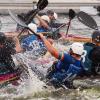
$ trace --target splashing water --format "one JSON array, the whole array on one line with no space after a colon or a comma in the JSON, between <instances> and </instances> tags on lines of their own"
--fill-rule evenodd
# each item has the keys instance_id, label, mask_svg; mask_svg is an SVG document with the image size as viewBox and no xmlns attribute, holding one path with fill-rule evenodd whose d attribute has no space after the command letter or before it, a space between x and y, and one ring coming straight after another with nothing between
<instances>
[{"instance_id":1,"label":"splashing water","mask_svg":"<svg viewBox=\"0 0 100 100\"><path fill-rule=\"evenodd\" d=\"M14 86L10 84L5 87L3 87L0 91L3 93L0 94L0 98L9 98L10 100L14 98L23 97L25 98L26 97L30 95L33 95L38 92L42 92L43 90L43 86L45 86L45 83L42 81L40 81L32 70L29 64L30 63L28 59L27 59L23 56L20 54L21 59L20 57L21 60L22 58L21 62L23 59L23 63L27 66L29 76L28 77L28 78L24 76L24 79L23 76L21 80L19 80L20 85L18 86ZM17 57L19 56L18 54Z\"/></svg>"},{"instance_id":2,"label":"splashing water","mask_svg":"<svg viewBox=\"0 0 100 100\"><path fill-rule=\"evenodd\" d=\"M45 86L47 85L42 81L39 80L42 78L44 79L47 73L46 73L48 68L52 65L54 60L56 59L52 57L51 57L50 53L49 56L47 53L47 56L37 58L32 52L28 52L28 51L24 53L15 54L17 55L12 56L14 61L16 65L16 66L20 66L20 64L24 66L21 66L23 70L23 72L26 72L22 74L21 80L19 80L20 85L18 86L14 86L10 84L7 87L3 88L2 88L1 92L2 90L2 95L1 93L0 98L6 97L12 99L10 98L15 98L23 96L23 97L26 96L26 97L30 95L34 95L36 93L40 92L45 91L44 85ZM64 46L59 45L59 43L54 45L59 48L59 52L60 51L62 50L60 48L64 47L65 48ZM27 71L27 72L24 71L28 70ZM3 93L6 92L5 94ZM25 74L26 73L28 74ZM10 91L12 92L9 92Z\"/></svg>"},{"instance_id":3,"label":"splashing water","mask_svg":"<svg viewBox=\"0 0 100 100\"><path fill-rule=\"evenodd\" d=\"M45 84L43 81L40 81L40 77L38 76L42 76L42 78L44 78L46 74L46 71L52 64L55 59L49 55L43 57L39 57L39 59L30 52L25 52L27 53L14 55L18 62L17 67L19 63L23 66L20 67L23 67L23 75L22 73L21 78L18 82L21 84L18 86L14 86L11 84L7 85L0 89L0 100L29 100L33 100L34 95L36 95L35 93L39 94L47 92L44 88ZM64 91L65 92L61 94L58 92L53 92L53 94L59 97L59 95L62 96L60 95L64 96L60 99L62 100L62 99L66 100L68 98L68 99L69 100L75 99L78 100L100 100L99 97L100 97L99 93L95 92L88 94L89 90L87 91L78 91L77 93L77 90L69 91L69 89L67 93ZM88 34L92 32L92 30L88 29L87 31L86 29L80 30L84 26L79 23L76 23L77 21L75 18L72 23L72 27L70 29L69 33L77 34L81 34L86 36L90 36L92 34ZM54 44L56 48L58 48L59 52L60 50L61 52L63 47L64 51L68 51L68 43L66 43L64 45L58 42L57 42ZM33 71L37 69L33 69L36 68L40 71L39 72L35 72ZM95 95L93 99L91 96L92 95L93 97L93 93ZM52 91L52 89L48 89L48 91ZM77 84L82 84L83 81L79 83ZM33 97L30 99L28 99L28 97ZM96 19L100 20L100 19L96 17ZM48 96L52 97L51 94ZM99 21L98 22L97 20L98 24L100 24ZM1 29L4 30L5 32L5 29ZM15 25L15 24L16 23L12 24ZM68 95L68 97L67 97L66 95ZM66 45L66 44L67 44L67 48ZM43 70L44 68L45 70ZM51 98L49 99L51 100ZM37 100L36 98L35 100ZM41 98L40 100L42 100ZM59 100L58 98L57 100ZM65 20L64 21L65 23ZM40 73L41 72L43 73ZM97 84L97 81L96 82ZM100 85L99 86L100 88ZM63 98L64 97L66 98Z\"/></svg>"}]
</instances>

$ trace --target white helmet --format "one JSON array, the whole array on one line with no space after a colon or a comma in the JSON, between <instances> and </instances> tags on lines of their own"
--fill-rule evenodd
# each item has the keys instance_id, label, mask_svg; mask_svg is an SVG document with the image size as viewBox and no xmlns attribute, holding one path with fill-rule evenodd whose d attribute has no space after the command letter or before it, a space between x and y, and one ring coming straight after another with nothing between
<instances>
[{"instance_id":1,"label":"white helmet","mask_svg":"<svg viewBox=\"0 0 100 100\"><path fill-rule=\"evenodd\" d=\"M33 31L36 33L37 33L37 25L33 23L29 23L31 24L28 24L28 27ZM30 34L34 34L30 31L29 32Z\"/></svg>"},{"instance_id":2,"label":"white helmet","mask_svg":"<svg viewBox=\"0 0 100 100\"><path fill-rule=\"evenodd\" d=\"M41 15L41 19L42 19L48 22L49 24L50 20L49 17L47 15L43 15L42 17Z\"/></svg>"},{"instance_id":3,"label":"white helmet","mask_svg":"<svg viewBox=\"0 0 100 100\"><path fill-rule=\"evenodd\" d=\"M34 22L36 25L40 25L40 20L39 22L38 18L34 18Z\"/></svg>"},{"instance_id":4,"label":"white helmet","mask_svg":"<svg viewBox=\"0 0 100 100\"><path fill-rule=\"evenodd\" d=\"M80 55L82 55L84 52L84 48L83 44L76 42L72 44L70 48L72 49L73 53Z\"/></svg>"},{"instance_id":5,"label":"white helmet","mask_svg":"<svg viewBox=\"0 0 100 100\"><path fill-rule=\"evenodd\" d=\"M55 21L58 17L57 13L55 13L54 11L54 15Z\"/></svg>"}]
</instances>

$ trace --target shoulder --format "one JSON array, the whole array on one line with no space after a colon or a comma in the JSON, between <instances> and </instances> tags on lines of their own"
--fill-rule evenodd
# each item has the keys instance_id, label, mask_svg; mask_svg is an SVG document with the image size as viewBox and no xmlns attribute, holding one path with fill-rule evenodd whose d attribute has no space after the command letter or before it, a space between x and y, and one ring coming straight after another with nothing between
<instances>
[{"instance_id":1,"label":"shoulder","mask_svg":"<svg viewBox=\"0 0 100 100\"><path fill-rule=\"evenodd\" d=\"M89 52L96 46L92 43L85 43L84 45L84 49L88 52Z\"/></svg>"},{"instance_id":2,"label":"shoulder","mask_svg":"<svg viewBox=\"0 0 100 100\"><path fill-rule=\"evenodd\" d=\"M71 57L71 55L67 53L63 53L65 58L67 57Z\"/></svg>"},{"instance_id":3,"label":"shoulder","mask_svg":"<svg viewBox=\"0 0 100 100\"><path fill-rule=\"evenodd\" d=\"M86 43L85 42L84 47L86 46L92 47L96 46L92 43Z\"/></svg>"},{"instance_id":4,"label":"shoulder","mask_svg":"<svg viewBox=\"0 0 100 100\"><path fill-rule=\"evenodd\" d=\"M74 59L73 58L71 55L67 53L63 53L64 56L62 61L68 63L72 63Z\"/></svg>"},{"instance_id":5,"label":"shoulder","mask_svg":"<svg viewBox=\"0 0 100 100\"><path fill-rule=\"evenodd\" d=\"M26 41L37 40L37 37L34 35L26 35L28 36L24 36L21 41L24 42Z\"/></svg>"}]
</instances>

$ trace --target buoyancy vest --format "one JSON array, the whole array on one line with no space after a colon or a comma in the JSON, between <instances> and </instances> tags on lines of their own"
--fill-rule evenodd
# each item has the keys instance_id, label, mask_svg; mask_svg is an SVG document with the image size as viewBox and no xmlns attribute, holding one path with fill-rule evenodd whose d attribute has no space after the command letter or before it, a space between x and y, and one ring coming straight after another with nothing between
<instances>
[{"instance_id":1,"label":"buoyancy vest","mask_svg":"<svg viewBox=\"0 0 100 100\"><path fill-rule=\"evenodd\" d=\"M95 45L91 43L86 43L85 45L84 43L84 48L86 52L86 53L83 58L84 70L87 72L91 72L91 68L92 62L89 56L90 56L90 53L92 49L93 49Z\"/></svg>"},{"instance_id":2,"label":"buoyancy vest","mask_svg":"<svg viewBox=\"0 0 100 100\"><path fill-rule=\"evenodd\" d=\"M51 76L53 77L51 78L55 78L60 81L61 81L67 77L72 78L74 75L75 77L74 78L81 73L81 72L83 68L82 69L81 59L80 61L75 59L68 54L64 54L64 56L66 56L64 60L64 61L59 60L56 64L55 68L56 70L55 69L54 74L53 72Z\"/></svg>"},{"instance_id":3,"label":"buoyancy vest","mask_svg":"<svg viewBox=\"0 0 100 100\"><path fill-rule=\"evenodd\" d=\"M38 55L44 55L47 51L45 46L43 42L39 39L38 40L38 36L37 38L36 36L32 34L32 35L27 36L26 38L22 39L21 43L22 47L25 51L31 51L35 54L34 55L40 56Z\"/></svg>"}]
</instances>

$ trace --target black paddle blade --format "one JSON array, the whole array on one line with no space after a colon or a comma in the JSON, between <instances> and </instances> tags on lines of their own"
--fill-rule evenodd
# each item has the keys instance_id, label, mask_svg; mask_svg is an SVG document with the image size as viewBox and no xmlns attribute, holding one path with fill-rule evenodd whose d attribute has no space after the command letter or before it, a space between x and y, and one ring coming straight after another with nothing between
<instances>
[{"instance_id":1,"label":"black paddle blade","mask_svg":"<svg viewBox=\"0 0 100 100\"><path fill-rule=\"evenodd\" d=\"M15 14L10 10L8 10L9 14L11 17L15 22L23 27L27 28L29 30L33 33L34 33L34 35L38 36L35 32L30 29L25 23L25 21L24 23L21 19L17 18L19 17L15 15L17 14Z\"/></svg>"},{"instance_id":2,"label":"black paddle blade","mask_svg":"<svg viewBox=\"0 0 100 100\"><path fill-rule=\"evenodd\" d=\"M48 4L48 1L46 0L39 0L37 4L37 9L34 10L30 12L30 13L26 22L26 24L28 24L32 21L34 17L39 11L44 9ZM33 15L32 13L33 11Z\"/></svg>"},{"instance_id":3,"label":"black paddle blade","mask_svg":"<svg viewBox=\"0 0 100 100\"><path fill-rule=\"evenodd\" d=\"M17 15L12 12L11 10L8 10L9 14L11 17L15 22L23 27L26 27L27 29L27 26L23 21L19 19Z\"/></svg>"},{"instance_id":4,"label":"black paddle blade","mask_svg":"<svg viewBox=\"0 0 100 100\"><path fill-rule=\"evenodd\" d=\"M74 10L73 9L69 9L69 18L72 19L76 16L76 14Z\"/></svg>"},{"instance_id":5,"label":"black paddle blade","mask_svg":"<svg viewBox=\"0 0 100 100\"><path fill-rule=\"evenodd\" d=\"M43 10L48 4L48 0L39 0L37 4L37 8L40 10Z\"/></svg>"},{"instance_id":6,"label":"black paddle blade","mask_svg":"<svg viewBox=\"0 0 100 100\"><path fill-rule=\"evenodd\" d=\"M78 20L87 26L93 29L98 30L98 27L96 22L91 16L86 13L82 11L78 13L77 16Z\"/></svg>"}]
</instances>

